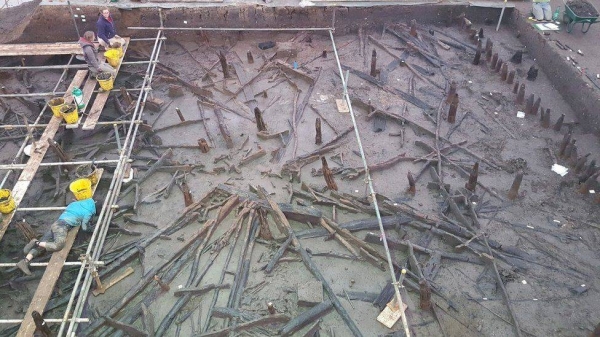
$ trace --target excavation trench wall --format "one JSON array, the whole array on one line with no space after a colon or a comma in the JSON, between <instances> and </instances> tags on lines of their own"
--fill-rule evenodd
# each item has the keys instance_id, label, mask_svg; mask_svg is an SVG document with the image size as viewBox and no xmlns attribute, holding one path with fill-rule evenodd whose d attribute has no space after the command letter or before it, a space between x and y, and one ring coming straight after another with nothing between
<instances>
[{"instance_id":1,"label":"excavation trench wall","mask_svg":"<svg viewBox=\"0 0 600 337\"><path fill-rule=\"evenodd\" d=\"M452 24L452 20L463 12L475 23L483 23L486 19L497 20L498 9L451 4L445 5L421 5L365 7L280 7L246 6L171 8L162 10L165 27L226 27L287 28L310 27L331 27L334 10L336 34L355 33L361 25L380 31L384 24L407 22L414 18L420 23L444 26ZM545 39L529 24L518 10L508 9L507 15L510 27L519 32L521 41L538 61L539 65L577 114L580 122L585 128L597 134L600 134L600 124L597 107L600 97L597 90L591 87L576 69L566 62L559 54L555 46L547 44ZM67 6L39 6L33 14L29 23L21 35L15 38L13 42L25 43L65 41L78 39ZM154 8L111 10L121 35L139 37L156 37L156 30L128 30L127 27L158 27L160 23L158 11ZM79 31L95 30L95 22L101 6L83 6L75 14L86 16L86 22L77 21ZM166 36L171 39L184 40L199 39L199 31L167 31ZM209 32L212 41L219 41L218 34L234 37L239 33L234 32L222 33Z\"/></svg>"}]
</instances>

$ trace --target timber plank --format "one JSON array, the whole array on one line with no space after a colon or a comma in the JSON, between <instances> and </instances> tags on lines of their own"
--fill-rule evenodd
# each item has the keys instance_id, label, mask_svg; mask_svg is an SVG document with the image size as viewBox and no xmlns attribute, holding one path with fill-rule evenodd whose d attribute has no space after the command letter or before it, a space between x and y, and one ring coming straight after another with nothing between
<instances>
[{"instance_id":1,"label":"timber plank","mask_svg":"<svg viewBox=\"0 0 600 337\"><path fill-rule=\"evenodd\" d=\"M89 111L88 117L86 119L83 126L82 125L82 130L92 130L94 129L108 98L110 91L102 92L97 94L93 104ZM130 41L130 38L123 38L127 41L123 49L123 54L121 57L119 64L116 69L117 76Z\"/></svg>"},{"instance_id":2,"label":"timber plank","mask_svg":"<svg viewBox=\"0 0 600 337\"><path fill-rule=\"evenodd\" d=\"M41 137L37 142L38 146L37 150L32 152L32 154L27 163L12 191L12 195L15 202L15 206L18 207L27 190L30 183L38 169L48 148L48 140L53 138L56 133L61 122L61 119L53 117L49 123ZM15 212L13 211L12 213L3 215L0 225L0 240L1 240L14 216ZM88 72L87 70L78 70L69 87L69 91L76 86L80 86ZM66 102L72 101L72 96L68 96L64 96Z\"/></svg>"},{"instance_id":3,"label":"timber plank","mask_svg":"<svg viewBox=\"0 0 600 337\"><path fill-rule=\"evenodd\" d=\"M36 327L32 317L32 312L37 311L43 315L45 307L53 292L56 283L62 271L63 266L78 233L80 227L75 227L68 232L65 247L60 251L53 253L48 265L40 281L23 321L17 334L18 337L29 337L34 335ZM99 181L105 169L99 168L96 172L97 181ZM97 184L92 186L92 195L94 194Z\"/></svg>"},{"instance_id":4,"label":"timber plank","mask_svg":"<svg viewBox=\"0 0 600 337\"><path fill-rule=\"evenodd\" d=\"M15 56L38 55L59 55L78 54L82 54L82 50L77 42L59 42L55 43L42 43L20 44L0 44L0 56ZM99 45L95 43L96 47Z\"/></svg>"}]
</instances>

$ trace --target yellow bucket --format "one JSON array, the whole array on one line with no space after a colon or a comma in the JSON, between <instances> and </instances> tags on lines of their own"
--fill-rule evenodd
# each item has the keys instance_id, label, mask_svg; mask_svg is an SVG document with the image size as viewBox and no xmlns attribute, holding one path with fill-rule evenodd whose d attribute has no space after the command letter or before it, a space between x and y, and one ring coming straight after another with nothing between
<instances>
[{"instance_id":1,"label":"yellow bucket","mask_svg":"<svg viewBox=\"0 0 600 337\"><path fill-rule=\"evenodd\" d=\"M61 107L60 111L62 116L67 124L75 124L78 122L79 118L78 111L76 105L72 104L66 104Z\"/></svg>"},{"instance_id":2,"label":"yellow bucket","mask_svg":"<svg viewBox=\"0 0 600 337\"><path fill-rule=\"evenodd\" d=\"M77 200L83 200L88 199L92 197L92 188L91 190L92 183L90 179L85 178L81 179L78 179L72 182L69 187L71 192L74 194Z\"/></svg>"},{"instance_id":3,"label":"yellow bucket","mask_svg":"<svg viewBox=\"0 0 600 337\"><path fill-rule=\"evenodd\" d=\"M117 68L117 65L118 67L122 52L122 49L116 48L112 48L107 50L104 54L108 63L114 68Z\"/></svg>"},{"instance_id":4,"label":"yellow bucket","mask_svg":"<svg viewBox=\"0 0 600 337\"><path fill-rule=\"evenodd\" d=\"M15 208L16 208L15 203L10 190L5 189L1 189L0 192L0 213L7 214L13 212Z\"/></svg>"},{"instance_id":5,"label":"yellow bucket","mask_svg":"<svg viewBox=\"0 0 600 337\"><path fill-rule=\"evenodd\" d=\"M108 91L113 89L113 85L114 79L110 73L106 72L100 74L96 77L98 82L103 90Z\"/></svg>"},{"instance_id":6,"label":"yellow bucket","mask_svg":"<svg viewBox=\"0 0 600 337\"><path fill-rule=\"evenodd\" d=\"M77 167L75 171L75 175L79 178L85 178L90 180L93 187L97 182L97 177L96 175L97 169L95 166L89 165L81 165Z\"/></svg>"},{"instance_id":7,"label":"yellow bucket","mask_svg":"<svg viewBox=\"0 0 600 337\"><path fill-rule=\"evenodd\" d=\"M48 103L52 111L54 116L57 117L61 118L62 116L60 111L61 107L65 105L65 103L64 98L60 97L58 97L50 100Z\"/></svg>"}]
</instances>

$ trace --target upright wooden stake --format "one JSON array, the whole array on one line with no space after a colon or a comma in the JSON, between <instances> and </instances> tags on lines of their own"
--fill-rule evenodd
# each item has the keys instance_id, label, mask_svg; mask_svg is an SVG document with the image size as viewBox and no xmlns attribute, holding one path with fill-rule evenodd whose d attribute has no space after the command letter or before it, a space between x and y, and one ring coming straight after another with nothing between
<instances>
[{"instance_id":1,"label":"upright wooden stake","mask_svg":"<svg viewBox=\"0 0 600 337\"><path fill-rule=\"evenodd\" d=\"M524 110L525 114L532 114L532 110L534 101L534 94L530 94L527 100L526 101L525 109Z\"/></svg>"},{"instance_id":2,"label":"upright wooden stake","mask_svg":"<svg viewBox=\"0 0 600 337\"><path fill-rule=\"evenodd\" d=\"M497 61L495 69L494 69L496 73L499 73L501 69L501 68L504 63L502 59L498 59L498 61Z\"/></svg>"},{"instance_id":3,"label":"upright wooden stake","mask_svg":"<svg viewBox=\"0 0 600 337\"><path fill-rule=\"evenodd\" d=\"M542 113L543 117L541 123L542 127L547 129L548 128L550 127L550 117L551 109L547 108L549 109L546 109L545 113Z\"/></svg>"},{"instance_id":4,"label":"upright wooden stake","mask_svg":"<svg viewBox=\"0 0 600 337\"><path fill-rule=\"evenodd\" d=\"M249 64L253 64L254 62L253 56L251 52L252 51L247 51L247 59Z\"/></svg>"},{"instance_id":5,"label":"upright wooden stake","mask_svg":"<svg viewBox=\"0 0 600 337\"><path fill-rule=\"evenodd\" d=\"M375 49L373 49L372 53L371 68L370 72L370 76L376 78L377 76L377 70L376 66L377 60L377 53Z\"/></svg>"},{"instance_id":6,"label":"upright wooden stake","mask_svg":"<svg viewBox=\"0 0 600 337\"><path fill-rule=\"evenodd\" d=\"M181 188L184 198L184 203L186 207L187 207L193 204L194 203L192 194L189 188L189 187L185 181L184 180L181 184Z\"/></svg>"},{"instance_id":7,"label":"upright wooden stake","mask_svg":"<svg viewBox=\"0 0 600 337\"><path fill-rule=\"evenodd\" d=\"M512 184L507 196L509 200L515 200L518 196L519 189L523 178L523 172L519 171L516 176Z\"/></svg>"},{"instance_id":8,"label":"upright wooden stake","mask_svg":"<svg viewBox=\"0 0 600 337\"><path fill-rule=\"evenodd\" d=\"M457 82L453 81L452 81L450 85L448 93L446 99L445 103L448 104L450 104L453 100L457 90Z\"/></svg>"},{"instance_id":9,"label":"upright wooden stake","mask_svg":"<svg viewBox=\"0 0 600 337\"><path fill-rule=\"evenodd\" d=\"M200 149L202 153L208 153L210 149L210 148L206 140L207 139L201 138L199 139L198 140L198 144Z\"/></svg>"},{"instance_id":10,"label":"upright wooden stake","mask_svg":"<svg viewBox=\"0 0 600 337\"><path fill-rule=\"evenodd\" d=\"M531 113L533 114L537 114L539 110L541 103L541 97L538 97L532 107L532 109Z\"/></svg>"},{"instance_id":11,"label":"upright wooden stake","mask_svg":"<svg viewBox=\"0 0 600 337\"><path fill-rule=\"evenodd\" d=\"M524 83L520 85L518 93L516 99L516 104L523 104L524 100L525 90L525 85Z\"/></svg>"},{"instance_id":12,"label":"upright wooden stake","mask_svg":"<svg viewBox=\"0 0 600 337\"><path fill-rule=\"evenodd\" d=\"M515 70L511 70L508 74L507 81L508 84L513 84L515 75ZM514 89L513 90L514 92Z\"/></svg>"},{"instance_id":13,"label":"upright wooden stake","mask_svg":"<svg viewBox=\"0 0 600 337\"><path fill-rule=\"evenodd\" d=\"M468 182L465 184L465 188L471 192L475 192L476 186L477 186L479 162L476 162L473 167L470 173Z\"/></svg>"},{"instance_id":14,"label":"upright wooden stake","mask_svg":"<svg viewBox=\"0 0 600 337\"><path fill-rule=\"evenodd\" d=\"M408 187L407 193L414 195L416 192L416 183L410 171L408 171L407 176L407 177L409 184L409 189Z\"/></svg>"},{"instance_id":15,"label":"upright wooden stake","mask_svg":"<svg viewBox=\"0 0 600 337\"><path fill-rule=\"evenodd\" d=\"M321 145L322 143L322 139L321 122L321 118L317 117L315 123L316 136L315 137L315 144L317 145Z\"/></svg>"},{"instance_id":16,"label":"upright wooden stake","mask_svg":"<svg viewBox=\"0 0 600 337\"><path fill-rule=\"evenodd\" d=\"M185 119L181 111L177 106L175 109L178 116L181 122L185 122Z\"/></svg>"},{"instance_id":17,"label":"upright wooden stake","mask_svg":"<svg viewBox=\"0 0 600 337\"><path fill-rule=\"evenodd\" d=\"M422 310L426 310L428 311L432 309L431 296L431 291L430 287L428 283L425 279L423 279L419 281L420 294L420 307Z\"/></svg>"},{"instance_id":18,"label":"upright wooden stake","mask_svg":"<svg viewBox=\"0 0 600 337\"><path fill-rule=\"evenodd\" d=\"M474 64L472 65L479 65L481 57L481 50L478 48L476 51L476 53L472 63Z\"/></svg>"},{"instance_id":19,"label":"upright wooden stake","mask_svg":"<svg viewBox=\"0 0 600 337\"><path fill-rule=\"evenodd\" d=\"M225 56L222 51L219 51L218 57L221 65L224 77L224 78L228 78L230 77L228 68L228 64Z\"/></svg>"},{"instance_id":20,"label":"upright wooden stake","mask_svg":"<svg viewBox=\"0 0 600 337\"><path fill-rule=\"evenodd\" d=\"M267 131L267 128L262 117L262 114L259 108L255 106L254 111L257 127L259 132L263 131Z\"/></svg>"},{"instance_id":21,"label":"upright wooden stake","mask_svg":"<svg viewBox=\"0 0 600 337\"><path fill-rule=\"evenodd\" d=\"M498 53L494 53L491 60L490 67L492 70L495 69L498 61Z\"/></svg>"},{"instance_id":22,"label":"upright wooden stake","mask_svg":"<svg viewBox=\"0 0 600 337\"><path fill-rule=\"evenodd\" d=\"M323 156L322 158L321 156L323 174L327 185L329 189L337 191L339 189L338 188L334 180L333 174L331 170L328 166L326 158Z\"/></svg>"},{"instance_id":23,"label":"upright wooden stake","mask_svg":"<svg viewBox=\"0 0 600 337\"><path fill-rule=\"evenodd\" d=\"M572 135L570 132L564 135L560 145L559 148L558 156L562 158L564 154L566 149L571 140Z\"/></svg>"},{"instance_id":24,"label":"upright wooden stake","mask_svg":"<svg viewBox=\"0 0 600 337\"><path fill-rule=\"evenodd\" d=\"M565 114L561 114L561 115L556 122L553 129L558 132L559 131L561 130L564 120L565 116Z\"/></svg>"},{"instance_id":25,"label":"upright wooden stake","mask_svg":"<svg viewBox=\"0 0 600 337\"><path fill-rule=\"evenodd\" d=\"M449 108L447 121L450 123L455 123L456 115L457 110L459 102L459 95L457 94L455 94L451 104Z\"/></svg>"},{"instance_id":26,"label":"upright wooden stake","mask_svg":"<svg viewBox=\"0 0 600 337\"><path fill-rule=\"evenodd\" d=\"M508 65L505 63L503 63L500 70L501 78L502 81L506 81L508 76Z\"/></svg>"},{"instance_id":27,"label":"upright wooden stake","mask_svg":"<svg viewBox=\"0 0 600 337\"><path fill-rule=\"evenodd\" d=\"M416 28L417 23L415 19L414 19L410 21L410 35L414 37L417 37L417 26Z\"/></svg>"}]
</instances>

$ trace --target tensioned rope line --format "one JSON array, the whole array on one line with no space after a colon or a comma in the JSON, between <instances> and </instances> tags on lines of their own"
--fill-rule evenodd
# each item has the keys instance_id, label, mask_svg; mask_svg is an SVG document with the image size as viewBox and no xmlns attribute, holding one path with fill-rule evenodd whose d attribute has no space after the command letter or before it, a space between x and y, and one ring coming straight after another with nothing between
<instances>
[{"instance_id":1,"label":"tensioned rope line","mask_svg":"<svg viewBox=\"0 0 600 337\"><path fill-rule=\"evenodd\" d=\"M329 33L333 48L343 88L343 96L348 106L360 153L365 173L366 181L368 185L369 191L374 207L385 251L389 269L391 274L392 282L395 292L399 309L401 313L401 318L405 334L407 337L411 336L409 327L403 307L403 303L399 289L400 284L397 280L394 273L394 268L386 237L385 231L383 226L378 204L372 182L362 143L359 132L354 113L347 89L347 78L345 80L334 39L332 30L329 30Z\"/></svg>"}]
</instances>

